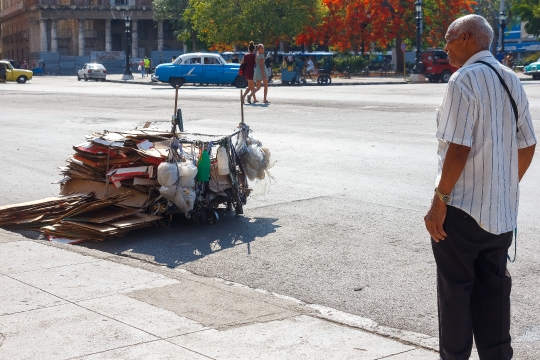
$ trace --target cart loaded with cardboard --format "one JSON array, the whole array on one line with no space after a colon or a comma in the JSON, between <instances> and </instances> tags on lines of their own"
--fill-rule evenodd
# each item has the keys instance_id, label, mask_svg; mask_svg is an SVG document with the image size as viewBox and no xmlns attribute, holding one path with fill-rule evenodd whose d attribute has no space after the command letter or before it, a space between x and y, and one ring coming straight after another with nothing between
<instances>
[{"instance_id":1,"label":"cart loaded with cardboard","mask_svg":"<svg viewBox=\"0 0 540 360\"><path fill-rule=\"evenodd\" d=\"M254 137L250 128L243 120L243 110L240 124L228 135L199 134L184 131L182 114L176 100L171 131L153 128L151 122L130 131L106 131L89 134L81 144L73 146L74 153L59 170L64 177L60 181L60 196L31 202L0 207L0 227L11 229L26 229L41 231L51 240L67 242L98 241L121 236L132 230L152 225L167 225L180 214L198 224L216 224L220 211L233 211L238 215L243 215L243 208L255 185L263 191L267 189L271 176L268 171L273 165L270 150Z\"/></svg>"}]
</instances>

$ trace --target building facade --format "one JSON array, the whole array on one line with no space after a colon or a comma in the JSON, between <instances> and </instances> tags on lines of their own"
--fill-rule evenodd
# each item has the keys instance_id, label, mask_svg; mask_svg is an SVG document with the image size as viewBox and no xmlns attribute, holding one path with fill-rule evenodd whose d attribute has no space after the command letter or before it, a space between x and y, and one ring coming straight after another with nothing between
<instances>
[{"instance_id":1,"label":"building facade","mask_svg":"<svg viewBox=\"0 0 540 360\"><path fill-rule=\"evenodd\" d=\"M514 52L514 58L517 60L522 59L521 58L534 53L540 52L540 43L537 37L526 32L525 28L526 22L521 22L523 23L516 24L506 29L504 36L505 48L506 53L510 52ZM498 48L500 49L500 43Z\"/></svg>"},{"instance_id":2,"label":"building facade","mask_svg":"<svg viewBox=\"0 0 540 360\"><path fill-rule=\"evenodd\" d=\"M153 21L152 0L0 0L0 58L7 58L19 61L24 60L31 65L35 59L31 54L40 53L57 53L61 56L89 56L92 51L126 51L125 17L130 17L132 21L131 31L132 35L131 57L138 58L149 56L154 51L164 51L182 49L184 45L176 40L172 27L168 20L157 22Z\"/></svg>"}]
</instances>

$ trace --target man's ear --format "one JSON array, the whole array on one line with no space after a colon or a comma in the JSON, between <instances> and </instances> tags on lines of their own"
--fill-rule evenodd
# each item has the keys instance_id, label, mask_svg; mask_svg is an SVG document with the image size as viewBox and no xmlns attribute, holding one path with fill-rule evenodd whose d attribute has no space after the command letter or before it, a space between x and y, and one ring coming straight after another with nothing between
<instances>
[{"instance_id":1,"label":"man's ear","mask_svg":"<svg viewBox=\"0 0 540 360\"><path fill-rule=\"evenodd\" d=\"M470 42L471 38L471 34L467 32L463 32L460 36L461 39L464 44L466 45Z\"/></svg>"}]
</instances>

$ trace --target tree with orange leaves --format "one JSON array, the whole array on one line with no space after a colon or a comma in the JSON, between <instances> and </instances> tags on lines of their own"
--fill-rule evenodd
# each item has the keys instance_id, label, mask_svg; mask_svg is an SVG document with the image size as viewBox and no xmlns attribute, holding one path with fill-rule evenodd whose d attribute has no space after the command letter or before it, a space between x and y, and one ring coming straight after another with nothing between
<instances>
[{"instance_id":1,"label":"tree with orange leaves","mask_svg":"<svg viewBox=\"0 0 540 360\"><path fill-rule=\"evenodd\" d=\"M415 0L323 0L327 10L322 23L317 26L306 26L303 32L297 38L297 44L310 44L329 45L340 51L353 51L357 54L363 45L370 49L372 45L385 49L390 45L395 44L398 49L403 39L412 44L416 34L415 13ZM442 46L446 29L452 21L463 14L472 11L473 0L424 0L424 25L423 40L425 44L431 47Z\"/></svg>"}]
</instances>

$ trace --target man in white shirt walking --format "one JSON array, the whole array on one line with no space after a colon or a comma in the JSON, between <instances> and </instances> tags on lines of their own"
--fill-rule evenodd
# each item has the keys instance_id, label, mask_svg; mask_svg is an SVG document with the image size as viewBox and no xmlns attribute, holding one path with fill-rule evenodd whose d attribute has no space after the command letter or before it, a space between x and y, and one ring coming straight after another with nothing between
<instances>
[{"instance_id":1,"label":"man in white shirt walking","mask_svg":"<svg viewBox=\"0 0 540 360\"><path fill-rule=\"evenodd\" d=\"M511 279L507 269L507 254L517 222L517 214L519 195L519 182L527 170L533 158L536 141L526 95L520 81L512 71L498 62L488 50L493 38L493 29L482 16L468 15L453 22L446 33L446 50L451 65L459 68L450 79L442 105L437 112L437 128L439 167L435 192L430 209L424 219L426 227L432 238L432 247L437 266L440 354L442 360L468 359L472 351L473 335L480 358L488 360L511 359L513 354L510 342L510 301Z\"/></svg>"}]
</instances>

